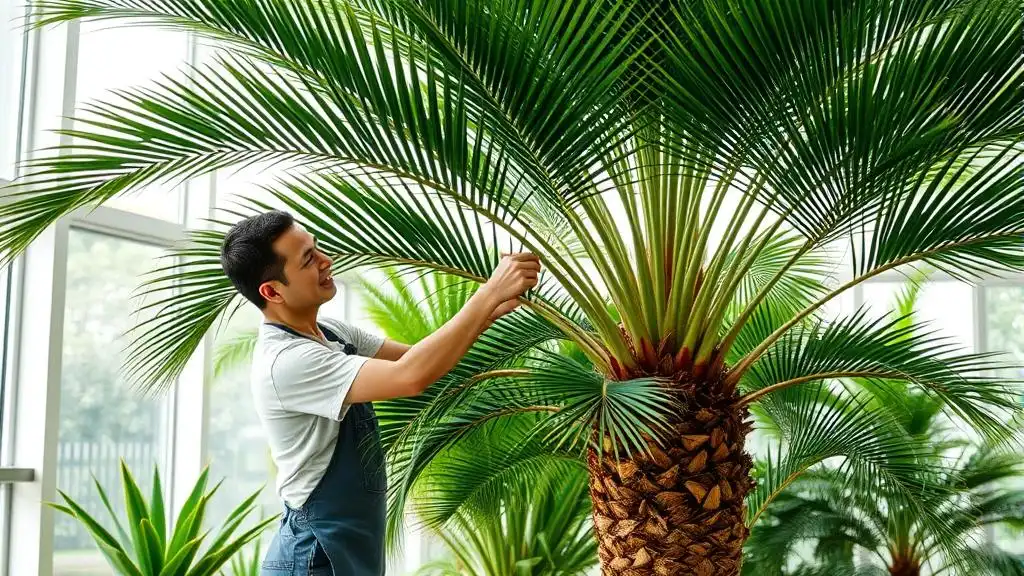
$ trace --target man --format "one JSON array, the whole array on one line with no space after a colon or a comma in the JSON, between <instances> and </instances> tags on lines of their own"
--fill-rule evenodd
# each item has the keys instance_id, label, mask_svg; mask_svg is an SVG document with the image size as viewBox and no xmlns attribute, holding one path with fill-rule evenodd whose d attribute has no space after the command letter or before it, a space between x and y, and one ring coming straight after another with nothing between
<instances>
[{"instance_id":1,"label":"man","mask_svg":"<svg viewBox=\"0 0 1024 576\"><path fill-rule=\"evenodd\" d=\"M285 212L270 211L235 224L225 238L220 255L223 269L239 292L261 310L264 316L253 358L251 388L278 472L277 489L286 509L261 569L264 576L366 576L384 574L385 476L377 422L370 402L417 395L452 370L478 337L493 321L516 308L518 297L537 284L540 264L536 256L526 253L506 255L486 282L450 321L422 341L410 347L371 334L337 320L317 317L320 306L335 296L336 288L331 273L332 260L319 250L316 239Z\"/></svg>"}]
</instances>

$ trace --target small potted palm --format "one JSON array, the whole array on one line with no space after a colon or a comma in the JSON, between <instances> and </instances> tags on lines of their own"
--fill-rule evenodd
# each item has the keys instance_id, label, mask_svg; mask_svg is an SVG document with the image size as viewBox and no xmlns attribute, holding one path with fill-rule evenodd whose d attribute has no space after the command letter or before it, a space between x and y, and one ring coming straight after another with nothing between
<instances>
[{"instance_id":1,"label":"small potted palm","mask_svg":"<svg viewBox=\"0 0 1024 576\"><path fill-rule=\"evenodd\" d=\"M257 491L241 502L226 519L212 540L208 540L211 530L203 530L207 505L220 486L219 482L207 491L208 469L204 469L178 514L172 530L168 532L168 518L165 513L163 492L158 469L154 467L151 497L147 501L123 459L120 466L125 508L124 518L119 517L112 506L103 487L94 479L97 491L113 523L113 532L107 528L66 493L60 492L63 502L46 504L76 519L86 528L116 574L131 576L213 576L247 544L257 538L277 517L267 518L236 535L237 530L256 507Z\"/></svg>"}]
</instances>

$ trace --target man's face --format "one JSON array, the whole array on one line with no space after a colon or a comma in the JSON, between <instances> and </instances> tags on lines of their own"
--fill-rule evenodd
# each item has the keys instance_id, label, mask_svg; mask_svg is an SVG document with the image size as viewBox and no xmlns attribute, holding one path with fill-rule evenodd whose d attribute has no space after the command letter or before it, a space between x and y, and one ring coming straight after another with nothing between
<instances>
[{"instance_id":1,"label":"man's face","mask_svg":"<svg viewBox=\"0 0 1024 576\"><path fill-rule=\"evenodd\" d=\"M273 244L274 251L285 260L284 273L287 284L277 281L266 282L261 289L268 301L294 309L301 309L318 306L330 300L335 296L337 289L330 271L332 260L318 249L316 239L299 224L295 224L279 237Z\"/></svg>"}]
</instances>

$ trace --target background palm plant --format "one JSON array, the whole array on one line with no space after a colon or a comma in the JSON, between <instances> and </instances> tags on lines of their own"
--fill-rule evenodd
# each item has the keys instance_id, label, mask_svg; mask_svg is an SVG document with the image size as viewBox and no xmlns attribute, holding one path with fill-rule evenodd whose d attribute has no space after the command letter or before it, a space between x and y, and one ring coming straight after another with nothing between
<instances>
[{"instance_id":1,"label":"background palm plant","mask_svg":"<svg viewBox=\"0 0 1024 576\"><path fill-rule=\"evenodd\" d=\"M207 504L218 488L219 484L207 491L207 470L204 469L178 514L176 523L169 533L164 507L164 498L158 470L154 467L152 495L147 501L123 460L120 467L126 514L125 523L116 515L103 487L96 480L95 485L116 530L112 532L68 495L61 492L64 504L47 503L52 507L80 521L93 538L112 568L122 576L213 576L247 544L256 539L277 517L271 517L236 535L238 528L254 509L258 491L247 498L226 518L214 538L208 541L209 531L204 531Z\"/></svg>"},{"instance_id":2,"label":"background palm plant","mask_svg":"<svg viewBox=\"0 0 1024 576\"><path fill-rule=\"evenodd\" d=\"M873 496L846 489L842 472L826 469L806 473L770 506L765 518L753 527L747 550L748 558L743 571L750 574L881 574L913 576L923 574L950 574L1012 576L1024 574L1024 558L984 541L984 528L1006 523L1019 528L1024 517L1024 490L1007 485L1006 480L1019 480L1024 462L1019 455L984 444L965 451L952 467L932 480L945 490L930 503L947 515L948 530L937 532L918 523L917 513ZM791 569L800 548L810 547L813 554ZM864 554L868 562L855 562L857 554ZM941 550L953 548L957 555L944 555Z\"/></svg>"},{"instance_id":3,"label":"background palm plant","mask_svg":"<svg viewBox=\"0 0 1024 576\"><path fill-rule=\"evenodd\" d=\"M988 357L960 354L931 335L907 336L901 326L860 313L824 320L824 305L857 284L888 270L928 262L961 279L1024 267L1019 237L1024 231L1022 41L1017 2L968 0L697 0L685 2L474 0L36 0L39 25L81 18L126 18L192 31L222 47L210 65L85 108L69 146L35 159L0 209L0 252L12 258L59 216L155 182L181 181L223 167L270 161L289 170L270 192L317 235L341 272L360 266L401 265L408 271L439 270L476 283L486 280L500 247L540 253L548 275L518 314L495 324L458 368L427 396L393 404L386 436L392 467L392 537L415 480L446 447L478 428L530 413L538 419L534 433L555 450L586 450L599 551L606 574L736 574L748 525L802 472L825 458L843 457L846 482L872 486L941 525L922 499L916 445L889 417L857 409L865 397L833 394L830 383L847 378L908 382L990 438L999 438L1015 405L1007 383L974 376L990 365ZM126 371L144 386L160 388L172 381L207 331L240 304L216 263L226 221L269 205L254 198L178 252L181 262L158 271L146 285L156 317L142 324ZM753 484L745 448L750 407L762 409L784 433L785 447ZM840 281L831 280L819 254L843 242L850 246ZM580 353L566 356L541 344L570 341Z\"/></svg>"},{"instance_id":4,"label":"background palm plant","mask_svg":"<svg viewBox=\"0 0 1024 576\"><path fill-rule=\"evenodd\" d=\"M586 495L587 475L585 466L540 467L537 477L528 479L518 478L516 482L500 488L477 509L458 512L439 533L453 557L429 563L417 572L422 576L495 576L501 574L521 576L548 575L584 575L597 564L597 544L592 535L589 521L590 505Z\"/></svg>"},{"instance_id":5,"label":"background palm plant","mask_svg":"<svg viewBox=\"0 0 1024 576\"><path fill-rule=\"evenodd\" d=\"M948 417L942 401L898 382L867 382L860 383L871 399L865 408L893 414L908 437L921 441L919 470L923 484L932 487L925 504L939 511L944 520L940 530L921 522L918 512L869 492L860 492L846 482L844 471L823 464L798 478L767 508L747 544L748 560L743 569L753 575L788 574L888 574L896 576L927 574L1024 575L1024 558L984 543L982 531L998 525L1024 527L1024 487L1019 483L1024 470L1024 458L1017 447L989 438L967 439ZM928 274L924 272L911 277L894 302L894 311L910 338L920 326L916 322L915 305ZM800 549L811 545L813 560L793 565ZM858 549L884 566L854 562Z\"/></svg>"}]
</instances>

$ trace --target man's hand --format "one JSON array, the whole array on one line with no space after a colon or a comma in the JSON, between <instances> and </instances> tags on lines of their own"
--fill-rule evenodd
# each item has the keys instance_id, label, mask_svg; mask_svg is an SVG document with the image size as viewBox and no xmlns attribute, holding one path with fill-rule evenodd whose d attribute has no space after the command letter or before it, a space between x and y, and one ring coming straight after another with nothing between
<instances>
[{"instance_id":1,"label":"man's hand","mask_svg":"<svg viewBox=\"0 0 1024 576\"><path fill-rule=\"evenodd\" d=\"M491 292L500 302L489 316L484 328L486 330L499 318L515 310L520 304L518 298L528 290L537 285L541 267L539 259L535 254L525 253L502 253L502 259L483 289Z\"/></svg>"},{"instance_id":2,"label":"man's hand","mask_svg":"<svg viewBox=\"0 0 1024 576\"><path fill-rule=\"evenodd\" d=\"M496 300L501 303L499 307L504 305L507 301L518 298L528 290L536 286L541 268L539 257L531 253L523 252L521 253L503 254L500 263L493 272L490 279L485 283L482 289L491 292Z\"/></svg>"}]
</instances>

